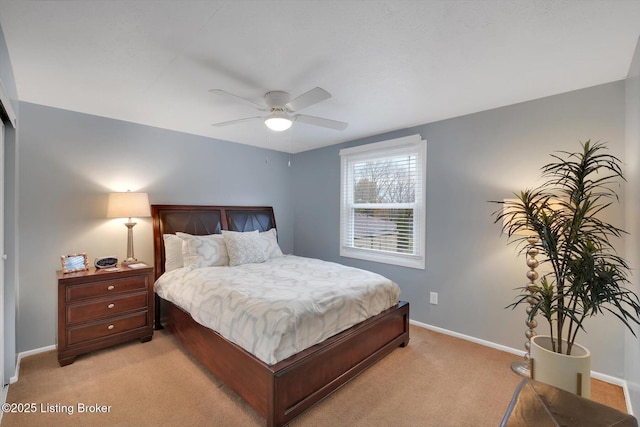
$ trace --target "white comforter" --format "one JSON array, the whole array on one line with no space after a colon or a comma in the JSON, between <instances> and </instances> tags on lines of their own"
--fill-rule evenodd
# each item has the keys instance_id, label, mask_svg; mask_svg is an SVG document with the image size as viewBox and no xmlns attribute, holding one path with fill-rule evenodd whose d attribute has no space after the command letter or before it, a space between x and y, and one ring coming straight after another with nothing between
<instances>
[{"instance_id":1,"label":"white comforter","mask_svg":"<svg viewBox=\"0 0 640 427\"><path fill-rule=\"evenodd\" d=\"M288 255L263 262L232 267L210 267L195 269L182 268L163 274L156 282L155 289L159 296L174 303L189 313L199 323L216 331L228 340L237 344L268 364L273 364L326 339L398 303L400 291L396 284L382 276L371 272L319 260Z\"/></svg>"}]
</instances>

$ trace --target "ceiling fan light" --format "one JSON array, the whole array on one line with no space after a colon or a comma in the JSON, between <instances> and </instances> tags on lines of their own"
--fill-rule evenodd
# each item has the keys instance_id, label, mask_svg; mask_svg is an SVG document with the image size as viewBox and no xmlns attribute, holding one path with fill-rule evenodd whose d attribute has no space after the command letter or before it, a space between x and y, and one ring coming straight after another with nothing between
<instances>
[{"instance_id":1,"label":"ceiling fan light","mask_svg":"<svg viewBox=\"0 0 640 427\"><path fill-rule=\"evenodd\" d=\"M279 113L274 113L267 117L264 121L266 126L270 129L274 131L283 131L289 129L292 125L292 121L286 115Z\"/></svg>"}]
</instances>

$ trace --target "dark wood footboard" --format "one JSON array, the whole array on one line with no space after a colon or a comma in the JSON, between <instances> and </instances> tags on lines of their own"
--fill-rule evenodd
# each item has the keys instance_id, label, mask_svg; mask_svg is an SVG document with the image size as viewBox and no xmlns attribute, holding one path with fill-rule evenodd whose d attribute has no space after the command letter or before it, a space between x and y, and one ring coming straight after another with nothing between
<instances>
[{"instance_id":1,"label":"dark wood footboard","mask_svg":"<svg viewBox=\"0 0 640 427\"><path fill-rule=\"evenodd\" d=\"M409 343L409 303L402 302L386 311L289 358L274 365L268 365L238 346L226 340L215 332L197 323L186 313L169 302L162 300L163 325L176 335L186 349L210 371L237 393L265 419L268 426L279 426L284 425L398 347Z\"/></svg>"}]
</instances>

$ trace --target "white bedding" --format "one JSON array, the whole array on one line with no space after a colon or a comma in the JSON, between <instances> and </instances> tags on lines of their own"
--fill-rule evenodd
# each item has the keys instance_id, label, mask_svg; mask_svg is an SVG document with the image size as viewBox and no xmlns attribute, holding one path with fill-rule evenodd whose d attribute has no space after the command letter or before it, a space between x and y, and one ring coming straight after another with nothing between
<instances>
[{"instance_id":1,"label":"white bedding","mask_svg":"<svg viewBox=\"0 0 640 427\"><path fill-rule=\"evenodd\" d=\"M268 364L273 364L326 339L398 303L400 291L395 283L376 273L310 258L287 255L260 263L247 264L231 267L180 268L164 274L156 281L155 289L159 296L172 302L186 311L199 323L216 331L228 340L237 344Z\"/></svg>"}]
</instances>

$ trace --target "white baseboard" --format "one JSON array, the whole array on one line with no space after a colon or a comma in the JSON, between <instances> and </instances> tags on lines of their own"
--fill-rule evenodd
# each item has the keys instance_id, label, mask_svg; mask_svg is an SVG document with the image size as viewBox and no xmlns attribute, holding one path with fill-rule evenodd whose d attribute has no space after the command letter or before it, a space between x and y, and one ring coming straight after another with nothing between
<instances>
[{"instance_id":1,"label":"white baseboard","mask_svg":"<svg viewBox=\"0 0 640 427\"><path fill-rule=\"evenodd\" d=\"M0 405L4 405L5 402L6 404L6 400L8 393L9 386L7 384L6 388L5 386L0 387ZM0 424L1 424L4 411L0 410Z\"/></svg>"},{"instance_id":2,"label":"white baseboard","mask_svg":"<svg viewBox=\"0 0 640 427\"><path fill-rule=\"evenodd\" d=\"M523 357L526 351L516 349L477 338L431 325L420 322L414 320L410 320L410 324L447 335L451 336L492 348ZM626 380L597 372L591 370L591 377L615 385L620 386L623 390L625 401L628 413L633 415L632 405L630 399L629 392Z\"/></svg>"},{"instance_id":3,"label":"white baseboard","mask_svg":"<svg viewBox=\"0 0 640 427\"><path fill-rule=\"evenodd\" d=\"M625 401L628 413L635 416L633 409L633 406L630 397L630 395L627 382L625 381L623 386L622 386L625 398Z\"/></svg>"},{"instance_id":4,"label":"white baseboard","mask_svg":"<svg viewBox=\"0 0 640 427\"><path fill-rule=\"evenodd\" d=\"M20 366L22 358L53 350L56 350L56 344L48 346L19 353L18 356L16 366L15 375L10 378L10 384L17 382L19 378L19 374Z\"/></svg>"},{"instance_id":5,"label":"white baseboard","mask_svg":"<svg viewBox=\"0 0 640 427\"><path fill-rule=\"evenodd\" d=\"M412 320L410 320L410 324L411 324L440 333L458 338L502 351L523 357L526 352L523 350L519 350L509 347L463 334L420 322Z\"/></svg>"},{"instance_id":6,"label":"white baseboard","mask_svg":"<svg viewBox=\"0 0 640 427\"><path fill-rule=\"evenodd\" d=\"M22 358L41 353L48 351L54 350L57 348L54 344L50 346L44 347L24 352L19 353L18 355L15 372L16 374L9 379L9 383L6 387L2 387L0 393L0 404L5 404L8 393L10 385L18 381L21 360ZM3 411L0 411L0 425L2 420Z\"/></svg>"}]
</instances>

